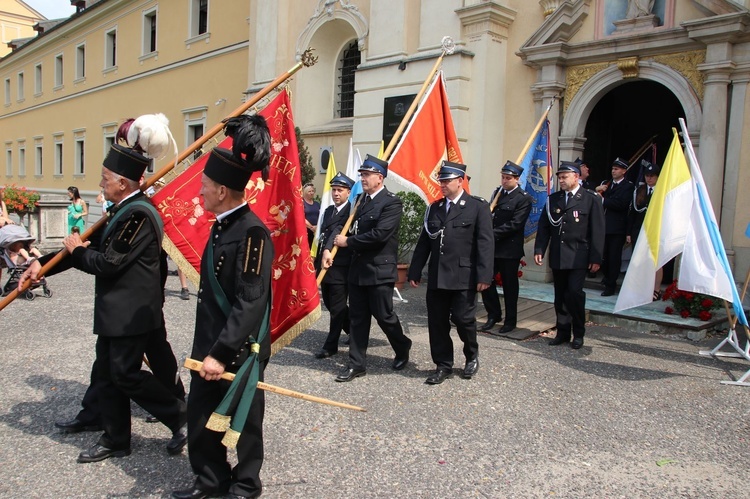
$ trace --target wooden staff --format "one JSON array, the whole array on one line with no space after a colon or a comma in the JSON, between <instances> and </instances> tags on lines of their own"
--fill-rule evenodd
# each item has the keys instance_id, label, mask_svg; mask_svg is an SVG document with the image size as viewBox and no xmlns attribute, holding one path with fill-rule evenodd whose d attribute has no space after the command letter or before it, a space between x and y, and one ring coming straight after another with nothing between
<instances>
[{"instance_id":1,"label":"wooden staff","mask_svg":"<svg viewBox=\"0 0 750 499\"><path fill-rule=\"evenodd\" d=\"M199 138L173 160L152 176L141 185L141 190L145 191L173 169L180 162L187 158L209 141L223 129L225 119L238 116L244 113L303 67L313 66L318 59L311 54L313 49L309 48L302 54L301 61L279 76L265 87L249 100L237 108L229 115ZM69 254L64 247L42 267L38 275L40 277L46 274ZM32 285L30 278L19 291L17 287L0 302L0 312L20 294ZM84 242L95 232L104 226L108 215L104 215L80 236Z\"/></svg>"},{"instance_id":2,"label":"wooden staff","mask_svg":"<svg viewBox=\"0 0 750 499\"><path fill-rule=\"evenodd\" d=\"M258 381L257 387L263 390L299 399L323 404L362 412L366 412L366 409L360 407L310 395ZM188 358L184 361L184 367L194 371L200 371L203 365L203 362ZM234 373L224 372L220 378L228 381L233 381L235 377Z\"/></svg>"},{"instance_id":3,"label":"wooden staff","mask_svg":"<svg viewBox=\"0 0 750 499\"><path fill-rule=\"evenodd\" d=\"M515 164L520 165L524 158L528 150L531 146L548 115L555 101L558 97L557 96L552 98L552 99L545 111L532 132L527 142L516 160ZM490 211L493 211L499 201L502 189L498 189L497 193L490 204Z\"/></svg>"},{"instance_id":4,"label":"wooden staff","mask_svg":"<svg viewBox=\"0 0 750 499\"><path fill-rule=\"evenodd\" d=\"M636 153L632 156L628 162L628 169L625 171L629 171L632 166L634 166L638 159L645 153L648 148L652 146L655 140L659 136L658 135L654 135L643 144Z\"/></svg>"},{"instance_id":5,"label":"wooden staff","mask_svg":"<svg viewBox=\"0 0 750 499\"><path fill-rule=\"evenodd\" d=\"M450 55L454 52L455 46L451 37L445 36L442 40L442 51L424 82L420 90L408 109L395 133L384 152L382 159L386 160L391 154L406 127L438 70L443 59L446 54ZM358 208L360 204L360 199L364 196L359 196L356 203L352 208L350 215L340 233L346 235L352 224ZM328 269L321 269L317 279L317 284L320 285ZM339 247L334 246L331 252L331 258L334 259Z\"/></svg>"}]
</instances>

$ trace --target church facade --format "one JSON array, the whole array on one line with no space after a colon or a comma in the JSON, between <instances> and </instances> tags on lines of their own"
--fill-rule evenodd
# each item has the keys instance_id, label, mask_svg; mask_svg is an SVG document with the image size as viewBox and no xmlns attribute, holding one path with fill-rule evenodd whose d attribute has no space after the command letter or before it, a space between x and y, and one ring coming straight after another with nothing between
<instances>
[{"instance_id":1,"label":"church facade","mask_svg":"<svg viewBox=\"0 0 750 499\"><path fill-rule=\"evenodd\" d=\"M549 116L553 163L583 157L591 167L593 182L607 179L614 157L630 158L646 147L657 162L663 161L680 117L686 120L737 280L743 281L750 265L750 240L744 234L750 220L750 202L740 191L750 180L750 141L744 139L750 129L750 14L746 0L418 0L292 0L233 2L198 0L186 2L99 0L50 32L0 60L0 78L8 85L0 122L3 133L5 183L22 184L48 192L61 192L69 185L78 185L91 195L96 194L99 165L116 123L134 115L158 111L167 114L180 147L188 145L200 130L206 129L295 63L306 48L313 47L319 62L298 72L289 83L295 118L319 172L315 182L322 188L324 152L332 153L340 170L346 164L350 138L362 154L376 154L408 100L417 93L440 54L443 36L453 37L457 48L441 62L453 118L474 194L488 197L499 181L499 168L509 159L516 160L543 111L554 100ZM71 80L20 103L15 100L17 73L33 75L38 63L53 77L57 54L74 62L81 42L94 57L91 76ZM121 49L116 71L98 67L108 54L107 35L115 26ZM146 21L156 24L158 51L144 53ZM32 152L39 144L43 148L41 175L33 174ZM190 32L201 9L206 9L206 33ZM83 134L88 165L83 172L77 142ZM29 164L22 176L18 157L22 148Z\"/></svg>"}]
</instances>

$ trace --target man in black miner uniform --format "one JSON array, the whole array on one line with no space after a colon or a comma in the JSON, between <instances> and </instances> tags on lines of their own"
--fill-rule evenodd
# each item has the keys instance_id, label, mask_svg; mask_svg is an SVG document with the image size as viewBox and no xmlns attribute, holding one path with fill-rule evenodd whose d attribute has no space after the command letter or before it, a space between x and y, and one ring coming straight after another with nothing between
<instances>
[{"instance_id":1,"label":"man in black miner uniform","mask_svg":"<svg viewBox=\"0 0 750 499\"><path fill-rule=\"evenodd\" d=\"M333 243L340 248L351 248L352 258L349 273L350 335L349 364L335 379L340 382L347 382L366 374L366 353L369 340L371 317L375 318L394 350L396 356L391 367L395 370L401 370L407 365L412 342L404 333L398 317L393 310L393 291L397 275L398 231L403 210L402 201L382 184L387 174L388 163L377 158L367 155L360 169L363 191L353 226L352 235L337 234Z\"/></svg>"},{"instance_id":2,"label":"man in black miner uniform","mask_svg":"<svg viewBox=\"0 0 750 499\"><path fill-rule=\"evenodd\" d=\"M605 240L602 269L604 274L604 280L605 290L600 294L604 296L614 296L622 262L622 251L626 240L628 209L633 197L634 185L624 177L628 167L627 163L620 158L616 158L611 167L612 179L596 187L596 192L602 196L605 215Z\"/></svg>"},{"instance_id":3,"label":"man in black miner uniform","mask_svg":"<svg viewBox=\"0 0 750 499\"><path fill-rule=\"evenodd\" d=\"M455 324L460 338L464 344L463 350L466 360L462 377L469 379L477 373L479 365L476 326L476 293L487 289L492 279L492 257L493 239L491 233L491 220L487 203L483 200L466 194L463 189L466 165L443 161L438 177L444 198L431 204L409 268L408 278L413 288L419 285L423 268L429 258L427 295L428 325L431 354L437 368L426 380L427 384L439 384L452 375L454 358L453 343L450 337L451 317Z\"/></svg>"},{"instance_id":4,"label":"man in black miner uniform","mask_svg":"<svg viewBox=\"0 0 750 499\"><path fill-rule=\"evenodd\" d=\"M545 252L549 246L549 264L553 274L557 333L550 345L569 343L572 329L573 336L572 349L578 349L583 346L585 330L585 294L583 287L587 271L596 272L600 266L604 242L604 216L600 198L592 191L581 188L578 183L579 167L575 163L563 161L557 171L558 181L560 190L550 195L540 219L534 249L534 257L536 265L542 265Z\"/></svg>"},{"instance_id":5,"label":"man in black miner uniform","mask_svg":"<svg viewBox=\"0 0 750 499\"><path fill-rule=\"evenodd\" d=\"M349 334L349 312L347 304L348 290L348 275L351 258L350 250L346 248L340 248L331 266L327 267L326 273L321 283L321 295L325 305L330 313L330 322L329 333L321 350L316 353L315 357L320 359L329 357L337 353L339 340L342 330ZM354 181L339 171L330 183L333 205L326 208L320 226L319 249L315 262L316 271L320 273L322 266L322 261L331 262L330 251L333 245L333 240L331 236L336 228L344 224L349 217L350 207L348 200Z\"/></svg>"},{"instance_id":6,"label":"man in black miner uniform","mask_svg":"<svg viewBox=\"0 0 750 499\"><path fill-rule=\"evenodd\" d=\"M237 443L237 464L233 469L227 461L227 449L222 442L223 434L206 428L206 423L222 401L231 383L219 379L224 372L238 372L260 334L265 314L270 313L271 295L271 275L274 250L269 231L263 223L249 208L244 198L244 191L253 171L262 171L265 180L270 156L270 136L265 120L258 116L252 116L234 131L234 152L220 148L213 149L205 166L200 193L206 210L217 216L201 260L200 280L192 358L203 360L201 372L192 372L188 406L188 447L191 466L197 478L192 488L172 492L172 497L194 499L229 493L224 497L257 497L261 495L262 485L259 474L263 460L263 437L264 397L262 389L256 390L245 425ZM270 355L270 333L266 333L259 347L260 382Z\"/></svg>"},{"instance_id":7,"label":"man in black miner uniform","mask_svg":"<svg viewBox=\"0 0 750 499\"><path fill-rule=\"evenodd\" d=\"M492 220L494 239L494 272L501 274L506 315L505 322L497 334L508 334L516 328L517 320L517 306L519 291L519 282L518 273L520 261L524 254L524 229L532 207L531 197L517 185L523 168L508 160L501 170L501 186L493 192L492 200L500 190L500 198L492 213ZM483 301L488 314L487 322L478 329L489 333L496 323L502 320L502 309L495 284L494 282L482 293Z\"/></svg>"},{"instance_id":8,"label":"man in black miner uniform","mask_svg":"<svg viewBox=\"0 0 750 499\"><path fill-rule=\"evenodd\" d=\"M106 199L114 203L107 225L92 236L90 242L83 243L77 233L66 237L64 244L71 256L53 269L54 273L73 267L95 276L94 333L98 335L96 349L95 383L98 387L98 404L101 414L104 433L96 444L79 455L78 461L84 463L129 455L131 432L130 400L134 401L172 430L173 436L167 446L169 454L180 453L187 439L184 426L186 421L186 404L167 386L150 373L141 369L144 353L153 336L163 332L161 269L161 251L162 229L158 213L139 189L139 180L150 161L146 156L115 143L104 161L100 185ZM33 264L21 279L34 278L40 267ZM41 265L49 259L49 255L41 259Z\"/></svg>"}]
</instances>

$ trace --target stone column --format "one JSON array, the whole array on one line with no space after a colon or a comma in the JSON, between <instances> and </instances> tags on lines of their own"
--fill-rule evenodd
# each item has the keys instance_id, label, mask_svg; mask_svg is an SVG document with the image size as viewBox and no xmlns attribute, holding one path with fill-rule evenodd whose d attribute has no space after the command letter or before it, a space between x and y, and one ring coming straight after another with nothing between
<instances>
[{"instance_id":1,"label":"stone column","mask_svg":"<svg viewBox=\"0 0 750 499\"><path fill-rule=\"evenodd\" d=\"M697 67L704 73L703 121L701 128L700 150L698 154L698 158L706 185L717 219L721 226L721 213L725 158L727 107L729 78L732 65L729 61L702 64Z\"/></svg>"},{"instance_id":2,"label":"stone column","mask_svg":"<svg viewBox=\"0 0 750 499\"><path fill-rule=\"evenodd\" d=\"M729 118L723 190L721 205L721 231L722 237L730 264L734 268L733 234L735 227L735 212L737 208L737 204L743 132L749 124L745 115L745 109L747 104L748 86L750 79L750 68L732 76L732 85L733 85L729 110Z\"/></svg>"}]
</instances>

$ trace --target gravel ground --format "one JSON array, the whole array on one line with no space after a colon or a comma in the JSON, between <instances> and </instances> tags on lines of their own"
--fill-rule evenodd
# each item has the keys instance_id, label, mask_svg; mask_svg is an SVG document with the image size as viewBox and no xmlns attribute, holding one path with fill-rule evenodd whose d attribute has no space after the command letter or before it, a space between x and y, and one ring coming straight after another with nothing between
<instances>
[{"instance_id":1,"label":"gravel ground","mask_svg":"<svg viewBox=\"0 0 750 499\"><path fill-rule=\"evenodd\" d=\"M698 350L715 344L720 338L698 342L590 325L583 350L549 346L542 336L519 342L481 335L479 376L469 381L455 377L436 387L422 383L433 366L430 359L423 288L403 292L409 302L394 305L414 342L410 364L404 372L391 371L392 350L377 326L373 327L367 376L339 385L333 377L346 361L346 345L332 358L317 361L311 354L323 344L328 314L271 360L265 376L268 383L365 407L368 412L360 413L267 394L266 459L262 472L265 496L285 498L496 497L746 497L750 482L749 388L723 385L719 381L740 377L750 366L746 361L699 357ZM186 454L170 458L164 448L171 433L162 425L145 423L142 409L133 409L133 455L92 464L76 464L76 455L96 441L97 434L61 435L52 422L74 416L87 383L96 339L91 333L94 279L74 270L48 279L54 296L15 301L0 313L4 338L0 390L0 497L167 497L172 489L187 487L193 480ZM178 359L184 359L191 348L195 300L180 301L177 277L169 277L166 309L169 336ZM460 346L456 343L456 368L464 366ZM183 382L188 383L188 372L182 371Z\"/></svg>"}]
</instances>

